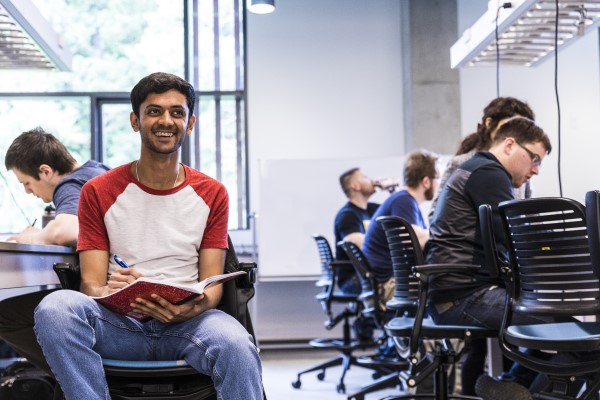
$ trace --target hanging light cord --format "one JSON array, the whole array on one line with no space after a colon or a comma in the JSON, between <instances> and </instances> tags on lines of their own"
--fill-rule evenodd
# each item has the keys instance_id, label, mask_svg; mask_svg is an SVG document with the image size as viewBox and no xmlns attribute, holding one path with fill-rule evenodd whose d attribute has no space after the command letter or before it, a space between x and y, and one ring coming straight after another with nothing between
<instances>
[{"instance_id":1,"label":"hanging light cord","mask_svg":"<svg viewBox=\"0 0 600 400\"><path fill-rule=\"evenodd\" d=\"M558 163L557 161L558 174L559 194L561 198L563 194L561 171L561 113L559 96L558 89L558 47L559 5L559 1L555 0L555 24L554 47L554 51L555 55L554 60L554 82L555 94L557 109L557 115L558 127L557 131L558 137Z\"/></svg>"},{"instance_id":2,"label":"hanging light cord","mask_svg":"<svg viewBox=\"0 0 600 400\"><path fill-rule=\"evenodd\" d=\"M499 88L500 77L499 70L500 62L499 39L498 22L500 10L506 8L511 8L512 4L510 2L506 2L498 7L495 20L495 36L496 58L496 97L500 97Z\"/></svg>"}]
</instances>

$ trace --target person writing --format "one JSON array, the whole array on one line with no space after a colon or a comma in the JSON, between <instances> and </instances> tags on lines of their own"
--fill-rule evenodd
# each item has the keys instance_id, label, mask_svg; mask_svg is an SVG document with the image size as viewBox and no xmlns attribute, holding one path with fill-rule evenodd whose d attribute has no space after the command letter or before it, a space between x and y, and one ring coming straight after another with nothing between
<instances>
[{"instance_id":1,"label":"person writing","mask_svg":"<svg viewBox=\"0 0 600 400\"><path fill-rule=\"evenodd\" d=\"M429 233L419 206L425 201L430 201L433 197L437 186L438 176L436 165L437 157L427 151L415 151L407 155L403 172L404 188L390 196L377 210L373 216L366 232L362 250L372 269L379 286L381 297L384 302L390 300L393 294L395 281L393 275L390 251L384 230L380 223L375 220L380 216L399 216L411 223L422 247L426 243L429 237Z\"/></svg>"},{"instance_id":2,"label":"person writing","mask_svg":"<svg viewBox=\"0 0 600 400\"><path fill-rule=\"evenodd\" d=\"M55 136L41 128L37 127L18 136L8 148L5 158L6 169L13 172L28 194L32 194L46 202L52 201L56 209L56 217L42 229L28 227L20 233L6 238L21 243L73 246L76 242L79 230L78 219L78 206L81 189L84 183L90 179L107 171L109 167L91 159L80 166L64 145ZM33 313L40 301L54 289L49 289L8 298L0 302L0 337L21 355L26 358L35 366L52 375L33 330L34 322Z\"/></svg>"},{"instance_id":3,"label":"person writing","mask_svg":"<svg viewBox=\"0 0 600 400\"><path fill-rule=\"evenodd\" d=\"M92 160L80 165L76 161L63 144L51 134L44 131L40 126L18 136L10 146L5 157L5 165L7 170L11 170L23 186L26 193L34 195L46 203L54 202L56 216L42 230L32 226L28 226L18 234L10 236L6 240L22 243L72 246L76 243L78 232L78 222L77 211L80 191L83 184L92 178L108 170L107 166Z\"/></svg>"},{"instance_id":4,"label":"person writing","mask_svg":"<svg viewBox=\"0 0 600 400\"><path fill-rule=\"evenodd\" d=\"M77 248L80 254L81 292L63 290L54 292L43 299L35 312L36 334L50 366L68 399L104 399L109 397L100 357L134 360L183 359L196 370L212 377L219 399L263 399L261 365L253 338L237 320L216 308L222 295L222 285L208 288L200 297L180 305L171 304L155 294L152 301L138 299L133 305L136 313L152 317L148 322L141 322L110 311L88 296L101 296L119 290L142 276L167 280L175 283L190 284L223 272L227 245L228 197L224 186L215 180L179 162L180 148L186 137L191 134L194 124L195 90L188 82L171 74L153 73L140 80L131 91L132 111L130 115L131 128L141 136L140 159L114 169L84 185L80 202L80 228ZM122 268L114 261L113 254L118 254L130 267ZM57 324L64 328L59 331L52 328Z\"/></svg>"}]
</instances>

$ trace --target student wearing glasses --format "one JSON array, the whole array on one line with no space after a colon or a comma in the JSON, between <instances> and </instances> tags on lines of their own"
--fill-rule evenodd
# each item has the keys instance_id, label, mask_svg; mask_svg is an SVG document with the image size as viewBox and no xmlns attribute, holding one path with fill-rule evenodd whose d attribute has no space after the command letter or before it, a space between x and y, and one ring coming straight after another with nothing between
<instances>
[{"instance_id":1,"label":"student wearing glasses","mask_svg":"<svg viewBox=\"0 0 600 400\"><path fill-rule=\"evenodd\" d=\"M498 203L516 198L513 192L539 173L543 158L552 150L548 136L530 119L518 116L507 119L498 130L488 151L480 151L467 161L461 164L449 178L441 193L430 227L430 238L426 247L426 263L468 264L486 265L481 235L478 226L478 209L481 204L491 204L500 257L505 256L500 262L507 262L507 245L504 241L498 210ZM506 291L501 282L491 282L489 278L477 273L473 276L450 274L439 274L432 278L428 311L436 323L477 325L499 330L503 314ZM463 367L462 380L464 394L474 394L476 378L483 372L484 349L473 347ZM519 398L518 393L528 396L526 388L530 383L521 366L511 368L511 375L526 387L514 385L503 393L509 398ZM535 323L540 320L525 316L522 323Z\"/></svg>"},{"instance_id":2,"label":"student wearing glasses","mask_svg":"<svg viewBox=\"0 0 600 400\"><path fill-rule=\"evenodd\" d=\"M459 165L473 157L479 151L485 151L489 149L498 130L509 118L516 116L520 116L535 120L535 115L529 105L522 101L512 97L497 97L490 102L484 109L482 118L480 123L478 123L476 132L470 134L463 138L457 149L456 153L448 163L444 172L440 180L439 190L432 203L428 217L430 223L431 222L439 197L441 191L450 175L457 169ZM531 188L529 182L514 191L515 198L527 198L531 197Z\"/></svg>"}]
</instances>

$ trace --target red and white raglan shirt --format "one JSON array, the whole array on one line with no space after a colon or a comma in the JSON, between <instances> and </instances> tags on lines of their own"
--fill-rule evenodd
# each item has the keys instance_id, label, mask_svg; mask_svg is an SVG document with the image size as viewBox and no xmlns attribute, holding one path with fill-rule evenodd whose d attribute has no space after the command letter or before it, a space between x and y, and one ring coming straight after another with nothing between
<instances>
[{"instance_id":1,"label":"red and white raglan shirt","mask_svg":"<svg viewBox=\"0 0 600 400\"><path fill-rule=\"evenodd\" d=\"M109 275L119 268L113 258L114 253L146 277L167 280L175 283L190 284L198 282L198 268L199 250L211 248L227 249L228 197L225 187L219 182L196 170L184 165L186 179L183 183L169 190L156 190L145 186L136 180L130 170L132 162L107 172L87 182L82 189L79 206L79 232L77 250L109 250Z\"/></svg>"}]
</instances>

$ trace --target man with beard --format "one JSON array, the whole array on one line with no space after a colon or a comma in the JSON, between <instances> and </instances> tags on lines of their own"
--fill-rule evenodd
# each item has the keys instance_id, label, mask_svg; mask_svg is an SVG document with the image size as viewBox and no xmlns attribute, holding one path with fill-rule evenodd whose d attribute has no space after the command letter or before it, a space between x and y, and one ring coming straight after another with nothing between
<instances>
[{"instance_id":1,"label":"man with beard","mask_svg":"<svg viewBox=\"0 0 600 400\"><path fill-rule=\"evenodd\" d=\"M419 207L423 202L433 200L438 181L438 173L436 167L437 157L425 151L414 151L407 156L403 173L404 188L396 193L392 194L378 209L373 216L366 233L362 249L372 269L378 284L382 301L387 301L391 299L394 289L394 281L390 251L382 225L375 220L380 216L399 216L411 223L422 247L428 242L429 234L423 216Z\"/></svg>"}]
</instances>

